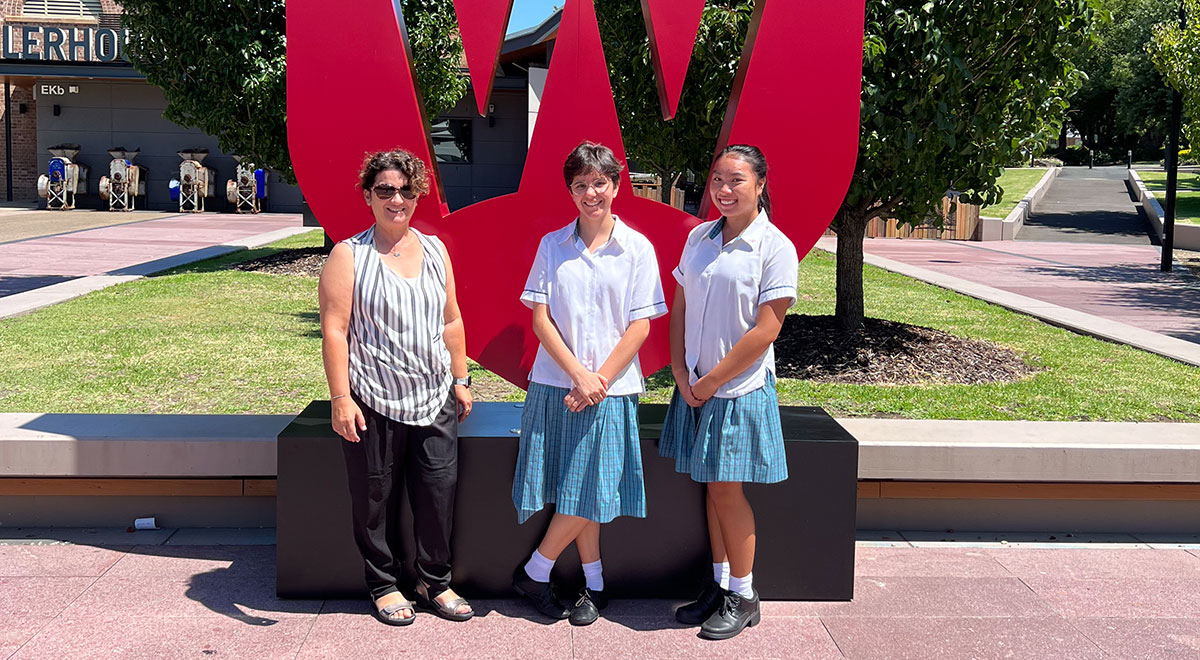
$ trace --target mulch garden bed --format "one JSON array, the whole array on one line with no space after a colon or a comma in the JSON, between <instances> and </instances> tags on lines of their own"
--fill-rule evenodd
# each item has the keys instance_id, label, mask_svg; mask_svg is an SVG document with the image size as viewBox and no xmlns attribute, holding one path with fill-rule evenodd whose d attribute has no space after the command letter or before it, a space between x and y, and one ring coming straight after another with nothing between
<instances>
[{"instance_id":1,"label":"mulch garden bed","mask_svg":"<svg viewBox=\"0 0 1200 660\"><path fill-rule=\"evenodd\" d=\"M318 277L324 265L327 256L323 248L315 247L282 250L273 254L233 265L232 268L243 271L258 272L281 275L293 275Z\"/></svg>"},{"instance_id":2,"label":"mulch garden bed","mask_svg":"<svg viewBox=\"0 0 1200 660\"><path fill-rule=\"evenodd\" d=\"M1038 370L1027 365L1020 355L1008 348L987 341L962 338L942 331L893 321L868 318L858 332L848 332L839 328L834 316L788 315L776 343L776 363L778 376L824 383L883 385L943 384L977 384L1010 382L1031 376Z\"/></svg>"}]
</instances>

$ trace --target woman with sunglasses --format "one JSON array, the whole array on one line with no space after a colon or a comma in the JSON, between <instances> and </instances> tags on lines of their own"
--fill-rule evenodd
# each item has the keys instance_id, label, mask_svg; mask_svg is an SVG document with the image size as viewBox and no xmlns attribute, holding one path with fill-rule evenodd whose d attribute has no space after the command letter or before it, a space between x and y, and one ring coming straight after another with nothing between
<instances>
[{"instance_id":1,"label":"woman with sunglasses","mask_svg":"<svg viewBox=\"0 0 1200 660\"><path fill-rule=\"evenodd\" d=\"M612 214L611 205L618 192L622 166L609 148L585 141L567 157L563 170L566 187L579 213L576 220L542 238L521 299L533 312L533 329L540 342L522 416L519 454L513 486L513 500L522 523L549 503L556 507L546 533L531 558L514 572L514 588L550 619L569 619L574 626L593 623L607 602L600 556L600 525L620 516L645 517L645 498L637 417L637 397L645 390L637 352L649 334L650 320L666 313L656 256L650 241ZM569 611L558 599L550 581L551 570L560 553L572 542L576 544L586 583Z\"/></svg>"},{"instance_id":2,"label":"woman with sunglasses","mask_svg":"<svg viewBox=\"0 0 1200 660\"><path fill-rule=\"evenodd\" d=\"M455 293L455 281L450 259L441 241L409 226L420 197L431 189L425 164L410 152L397 150L368 155L360 172L360 187L375 219L373 227L335 245L320 278L319 293L324 365L331 395L333 429L342 437L352 504L354 537L364 559L366 579L377 619L388 625L409 625L415 618L415 604L400 593L398 583L401 573L400 486L406 482L413 513L417 573L416 598L422 607L448 620L464 621L474 616L470 605L451 589L450 537L457 480L457 430L472 408L463 325Z\"/></svg>"},{"instance_id":3,"label":"woman with sunglasses","mask_svg":"<svg viewBox=\"0 0 1200 660\"><path fill-rule=\"evenodd\" d=\"M659 443L660 455L676 459L676 470L705 485L708 528L713 559L713 574L696 601L678 608L675 615L682 624L701 625L700 636L711 639L729 639L760 620L759 600L751 582L756 539L754 514L743 492L743 482L775 483L788 478L776 392L773 345L788 309L797 297L798 255L793 243L770 222L766 159L757 147L733 144L722 151L711 170L708 194L722 218L701 224L690 232L674 277L678 281L670 319L672 370L676 385Z\"/></svg>"}]
</instances>

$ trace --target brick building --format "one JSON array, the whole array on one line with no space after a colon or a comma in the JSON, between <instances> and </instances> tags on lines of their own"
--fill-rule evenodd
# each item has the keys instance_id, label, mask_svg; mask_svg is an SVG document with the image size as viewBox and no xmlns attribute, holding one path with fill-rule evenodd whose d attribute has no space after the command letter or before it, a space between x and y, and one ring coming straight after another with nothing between
<instances>
[{"instance_id":1,"label":"brick building","mask_svg":"<svg viewBox=\"0 0 1200 660\"><path fill-rule=\"evenodd\" d=\"M206 205L214 211L225 208L224 181L233 177L237 165L230 155L221 152L215 138L168 121L161 115L167 104L160 90L150 84L125 60L122 52L126 36L121 24L121 6L113 0L0 0L0 94L7 94L0 113L0 200L37 201L36 179L47 170L48 147L61 143L78 143L82 148L76 160L89 168L87 192L76 200L80 208L100 208L105 205L97 193L99 178L107 173L111 158L107 151L115 147L142 149L135 162L148 168L146 207L167 210L178 207L170 196L169 181L178 176L178 151L195 147L209 148L210 154L203 164L217 171L217 196ZM278 175L270 175L269 211L300 212L301 200L298 188L285 184Z\"/></svg>"}]
</instances>

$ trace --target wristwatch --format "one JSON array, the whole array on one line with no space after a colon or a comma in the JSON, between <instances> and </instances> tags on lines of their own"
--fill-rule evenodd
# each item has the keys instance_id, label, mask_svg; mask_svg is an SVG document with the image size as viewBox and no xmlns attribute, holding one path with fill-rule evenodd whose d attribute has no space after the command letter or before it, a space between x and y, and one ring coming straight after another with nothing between
<instances>
[{"instance_id":1,"label":"wristwatch","mask_svg":"<svg viewBox=\"0 0 1200 660\"><path fill-rule=\"evenodd\" d=\"M466 378L453 378L453 385L458 386L463 386L469 388L471 387L472 379L470 373Z\"/></svg>"}]
</instances>

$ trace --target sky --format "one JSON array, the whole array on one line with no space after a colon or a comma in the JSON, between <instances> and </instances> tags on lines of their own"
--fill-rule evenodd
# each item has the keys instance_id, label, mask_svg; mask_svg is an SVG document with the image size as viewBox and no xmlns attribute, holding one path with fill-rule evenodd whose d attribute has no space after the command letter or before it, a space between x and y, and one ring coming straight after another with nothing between
<instances>
[{"instance_id":1,"label":"sky","mask_svg":"<svg viewBox=\"0 0 1200 660\"><path fill-rule=\"evenodd\" d=\"M538 25L554 11L556 7L561 7L566 0L514 0L510 21L506 32L510 33Z\"/></svg>"}]
</instances>

